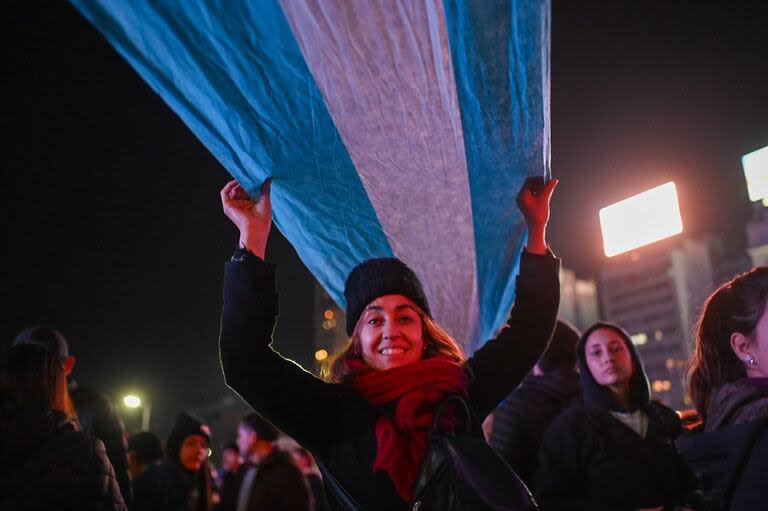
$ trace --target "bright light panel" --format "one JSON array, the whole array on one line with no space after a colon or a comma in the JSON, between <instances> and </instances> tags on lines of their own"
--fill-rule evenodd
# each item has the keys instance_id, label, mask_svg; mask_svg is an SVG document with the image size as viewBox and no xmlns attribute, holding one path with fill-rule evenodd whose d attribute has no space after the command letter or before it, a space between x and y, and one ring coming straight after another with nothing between
<instances>
[{"instance_id":1,"label":"bright light panel","mask_svg":"<svg viewBox=\"0 0 768 511\"><path fill-rule=\"evenodd\" d=\"M649 244L679 233L683 230L676 189L674 182L670 182L601 209L599 213L604 245L604 253L609 257Z\"/></svg>"},{"instance_id":2,"label":"bright light panel","mask_svg":"<svg viewBox=\"0 0 768 511\"><path fill-rule=\"evenodd\" d=\"M768 198L768 146L743 156L742 161L749 197L753 202Z\"/></svg>"}]
</instances>

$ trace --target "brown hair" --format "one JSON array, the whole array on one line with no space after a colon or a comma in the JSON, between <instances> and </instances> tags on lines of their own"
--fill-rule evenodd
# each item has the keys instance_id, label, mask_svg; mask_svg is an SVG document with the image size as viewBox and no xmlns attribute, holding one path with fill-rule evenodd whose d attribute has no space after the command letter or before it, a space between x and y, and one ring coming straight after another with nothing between
<instances>
[{"instance_id":1,"label":"brown hair","mask_svg":"<svg viewBox=\"0 0 768 511\"><path fill-rule=\"evenodd\" d=\"M740 275L720 286L705 301L694 333L695 347L688 372L688 390L695 407L705 420L712 390L725 384L746 377L746 372L744 364L733 351L730 340L733 333L740 333L754 341L754 330L766 307L766 298L768 294L768 267L759 267Z\"/></svg>"},{"instance_id":2,"label":"brown hair","mask_svg":"<svg viewBox=\"0 0 768 511\"><path fill-rule=\"evenodd\" d=\"M69 395L64 370L59 359L42 346L30 343L14 346L7 352L7 377L11 392L15 398L17 406L36 408L40 410L55 410L63 413L76 422L76 414Z\"/></svg>"},{"instance_id":3,"label":"brown hair","mask_svg":"<svg viewBox=\"0 0 768 511\"><path fill-rule=\"evenodd\" d=\"M327 381L337 383L346 382L360 371L359 367L364 364L361 353L360 344L360 334L364 323L362 315L356 324L349 341L344 348L331 359L322 369L322 377ZM422 359L431 358L438 355L444 356L458 363L463 362L466 358L460 345L453 337L417 306L414 307L422 320L424 348Z\"/></svg>"}]
</instances>

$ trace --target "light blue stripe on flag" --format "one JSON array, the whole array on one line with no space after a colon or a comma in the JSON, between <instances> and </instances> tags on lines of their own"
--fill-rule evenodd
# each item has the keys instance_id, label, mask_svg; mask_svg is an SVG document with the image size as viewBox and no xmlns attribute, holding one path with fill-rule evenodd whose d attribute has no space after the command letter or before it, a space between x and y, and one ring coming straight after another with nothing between
<instances>
[{"instance_id":1,"label":"light blue stripe on flag","mask_svg":"<svg viewBox=\"0 0 768 511\"><path fill-rule=\"evenodd\" d=\"M525 226L515 204L516 195L526 176L549 176L550 132L549 105L549 62L550 0L444 0L451 51L461 112L472 200L480 306L480 339L489 339L504 322L514 299L514 277L518 271L520 250L525 240Z\"/></svg>"},{"instance_id":2,"label":"light blue stripe on flag","mask_svg":"<svg viewBox=\"0 0 768 511\"><path fill-rule=\"evenodd\" d=\"M272 197L275 221L307 266L337 301L343 305L343 280L357 261L393 254L354 167L278 3L273 0L246 2L201 2L169 0L135 0L120 2L105 0L71 0L74 5L95 25L150 85L165 100L233 176L241 182L249 193L256 196L263 180L273 175ZM184 179L183 169L178 169L180 180Z\"/></svg>"}]
</instances>

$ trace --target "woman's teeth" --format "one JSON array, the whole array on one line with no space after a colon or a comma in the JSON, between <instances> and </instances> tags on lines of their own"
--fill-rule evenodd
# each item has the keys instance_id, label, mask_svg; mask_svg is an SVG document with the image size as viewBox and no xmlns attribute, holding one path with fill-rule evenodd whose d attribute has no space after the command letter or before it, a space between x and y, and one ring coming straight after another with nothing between
<instances>
[{"instance_id":1,"label":"woman's teeth","mask_svg":"<svg viewBox=\"0 0 768 511\"><path fill-rule=\"evenodd\" d=\"M401 354L405 352L405 350L401 348L387 348L380 350L380 354L387 356L388 355L396 355Z\"/></svg>"}]
</instances>

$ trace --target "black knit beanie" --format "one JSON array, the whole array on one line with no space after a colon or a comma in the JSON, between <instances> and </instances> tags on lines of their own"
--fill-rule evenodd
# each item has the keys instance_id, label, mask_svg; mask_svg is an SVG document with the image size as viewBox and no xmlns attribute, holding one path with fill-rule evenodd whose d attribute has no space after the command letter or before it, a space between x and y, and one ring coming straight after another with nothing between
<instances>
[{"instance_id":1,"label":"black knit beanie","mask_svg":"<svg viewBox=\"0 0 768 511\"><path fill-rule=\"evenodd\" d=\"M176 421L166 443L166 453L167 457L174 461L179 462L179 454L181 446L187 436L198 435L205 437L210 444L210 429L202 420L186 412L183 412L176 416Z\"/></svg>"},{"instance_id":2,"label":"black knit beanie","mask_svg":"<svg viewBox=\"0 0 768 511\"><path fill-rule=\"evenodd\" d=\"M406 296L419 306L431 318L428 302L420 282L415 274L407 265L397 258L377 258L368 260L360 264L353 269L346 280L344 294L347 306L346 313L346 333L351 336L358 319L368 304L379 297L391 294L398 294Z\"/></svg>"}]
</instances>

